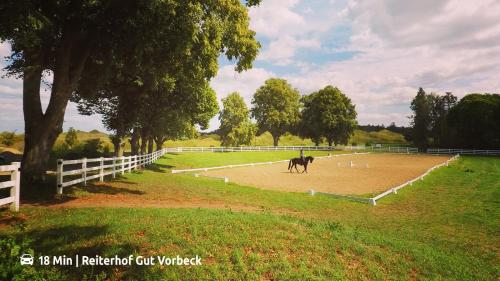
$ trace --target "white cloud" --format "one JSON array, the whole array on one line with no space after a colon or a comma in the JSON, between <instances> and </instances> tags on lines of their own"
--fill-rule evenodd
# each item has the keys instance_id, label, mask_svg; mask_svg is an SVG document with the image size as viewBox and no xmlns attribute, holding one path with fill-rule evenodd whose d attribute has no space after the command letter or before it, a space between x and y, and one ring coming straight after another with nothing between
<instances>
[{"instance_id":1,"label":"white cloud","mask_svg":"<svg viewBox=\"0 0 500 281\"><path fill-rule=\"evenodd\" d=\"M257 32L258 36L264 37L269 40L269 44L262 49L258 59L268 61L282 66L291 64L298 49L311 49L311 51L318 50L321 46L321 42L320 38L335 24L338 17L336 14L328 13L333 5L326 3L328 7L324 7L324 11L319 11L327 14L327 17L316 16L318 13L309 6L298 8L298 5L307 2L295 0L265 0L261 5L250 10L251 28Z\"/></svg>"},{"instance_id":2,"label":"white cloud","mask_svg":"<svg viewBox=\"0 0 500 281\"><path fill-rule=\"evenodd\" d=\"M273 73L261 68L254 68L241 73L234 71L234 66L228 65L221 67L216 78L211 81L211 86L216 92L219 100L225 97L232 92L236 91L240 93L247 103L250 104L251 99L257 88L264 84L264 81L275 76Z\"/></svg>"},{"instance_id":3,"label":"white cloud","mask_svg":"<svg viewBox=\"0 0 500 281\"><path fill-rule=\"evenodd\" d=\"M302 48L309 48L318 49L321 45L320 41L316 39L296 39L290 36L281 36L276 40L271 42L268 48L262 52L258 59L271 61L279 65L287 65L293 62L292 58L293 58L297 49Z\"/></svg>"}]
</instances>

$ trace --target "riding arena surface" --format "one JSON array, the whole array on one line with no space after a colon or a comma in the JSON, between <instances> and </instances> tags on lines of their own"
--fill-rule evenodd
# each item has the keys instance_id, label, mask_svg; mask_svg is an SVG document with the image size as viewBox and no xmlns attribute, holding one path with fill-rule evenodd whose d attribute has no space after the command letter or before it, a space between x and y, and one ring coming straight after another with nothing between
<instances>
[{"instance_id":1,"label":"riding arena surface","mask_svg":"<svg viewBox=\"0 0 500 281\"><path fill-rule=\"evenodd\" d=\"M288 172L288 162L265 165L230 168L203 172L202 175L216 177L227 177L230 182L267 189L294 192L306 192L312 189L322 192L351 195L357 195L381 192L415 178L426 172L430 168L449 159L449 156L445 156L394 154L363 154L341 155L334 157L315 159L313 163L309 163L308 173L298 173L294 168L292 172ZM298 166L299 172L303 172L303 166Z\"/></svg>"}]
</instances>

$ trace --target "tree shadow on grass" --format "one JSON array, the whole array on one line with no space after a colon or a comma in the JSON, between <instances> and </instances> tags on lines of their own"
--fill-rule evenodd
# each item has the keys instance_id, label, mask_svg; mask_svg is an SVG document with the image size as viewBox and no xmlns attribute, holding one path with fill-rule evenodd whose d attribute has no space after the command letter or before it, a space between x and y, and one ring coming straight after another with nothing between
<instances>
[{"instance_id":1,"label":"tree shadow on grass","mask_svg":"<svg viewBox=\"0 0 500 281\"><path fill-rule=\"evenodd\" d=\"M140 195L145 194L145 192L140 190L127 188L125 187L119 187L106 183L90 183L86 185L88 186L82 186L77 189L90 193L103 194L113 195L122 194L129 194ZM75 192L74 191L69 193L71 194Z\"/></svg>"},{"instance_id":2,"label":"tree shadow on grass","mask_svg":"<svg viewBox=\"0 0 500 281\"><path fill-rule=\"evenodd\" d=\"M175 167L175 166L163 164L154 163L149 165L148 165L144 168L147 170L148 170L161 173L166 173L165 169L171 169Z\"/></svg>"},{"instance_id":3,"label":"tree shadow on grass","mask_svg":"<svg viewBox=\"0 0 500 281\"><path fill-rule=\"evenodd\" d=\"M104 239L112 233L107 225L92 225L88 226L74 225L69 225L65 226L53 226L46 228L39 228L28 231L21 231L13 235L16 241L30 241L30 246L35 252L35 259L41 255L51 256L51 264L54 256L64 256L72 258L73 266L52 266L65 274L69 280L81 280L85 275L90 280L94 280L95 276L104 273L108 279L115 279L117 272L120 272L121 277L125 277L135 279L145 275L149 269L148 267L132 265L133 266L99 265L90 266L81 264L82 256L93 258L97 255L104 257L113 257L116 255L121 258L125 258L135 253L140 253L140 245L130 241L118 241L115 239ZM75 259L78 254L80 266L77 269ZM36 261L37 267L40 262ZM0 234L0 239L4 237Z\"/></svg>"}]
</instances>

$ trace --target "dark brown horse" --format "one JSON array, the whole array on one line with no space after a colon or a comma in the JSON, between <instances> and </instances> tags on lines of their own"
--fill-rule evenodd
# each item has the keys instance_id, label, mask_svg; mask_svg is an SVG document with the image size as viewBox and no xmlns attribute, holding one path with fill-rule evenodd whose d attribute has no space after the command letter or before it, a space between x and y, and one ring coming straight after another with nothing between
<instances>
[{"instance_id":1,"label":"dark brown horse","mask_svg":"<svg viewBox=\"0 0 500 281\"><path fill-rule=\"evenodd\" d=\"M295 167L296 171L299 173L297 166L298 165L304 166L304 170L302 173L306 172L307 174L307 169L308 163L312 163L314 159L312 156L308 156L304 158L294 158L289 161L288 171L292 172L292 168Z\"/></svg>"}]
</instances>

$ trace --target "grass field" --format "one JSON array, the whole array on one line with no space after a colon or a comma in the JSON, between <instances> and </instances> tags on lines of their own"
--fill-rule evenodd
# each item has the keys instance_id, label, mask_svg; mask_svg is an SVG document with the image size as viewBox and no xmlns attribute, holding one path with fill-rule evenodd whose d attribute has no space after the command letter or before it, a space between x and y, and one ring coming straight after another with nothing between
<instances>
[{"instance_id":1,"label":"grass field","mask_svg":"<svg viewBox=\"0 0 500 281\"><path fill-rule=\"evenodd\" d=\"M196 267L82 267L56 267L61 280L81 280L84 275L89 280L98 280L106 275L110 279L133 280L420 280L497 280L500 273L499 259L500 231L500 158L462 157L451 165L437 170L420 182L380 201L377 207L320 196L264 190L224 183L218 180L170 174L169 168L209 166L230 163L252 162L259 159L275 160L291 156L283 152L267 153L200 153L169 155L142 172L133 173L117 181L70 189L67 196L60 201L23 205L20 214L1 213L0 235L15 237L18 241L28 239L36 254L55 255L92 254L127 256L131 254L181 256L201 255L203 265Z\"/></svg>"}]
</instances>

